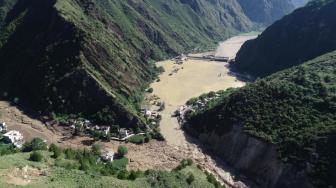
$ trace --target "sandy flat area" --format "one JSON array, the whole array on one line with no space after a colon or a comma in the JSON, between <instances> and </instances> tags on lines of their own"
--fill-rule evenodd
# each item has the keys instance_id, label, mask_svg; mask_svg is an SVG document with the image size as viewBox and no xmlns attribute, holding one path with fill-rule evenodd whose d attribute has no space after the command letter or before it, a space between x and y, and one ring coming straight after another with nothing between
<instances>
[{"instance_id":1,"label":"sandy flat area","mask_svg":"<svg viewBox=\"0 0 336 188\"><path fill-rule=\"evenodd\" d=\"M166 108L162 113L162 120L160 125L161 131L169 144L175 146L187 146L188 144L183 131L181 130L176 118L171 117L171 114L180 106L184 104L189 99L211 91L216 91L226 89L232 87L242 87L245 83L236 79L234 76L228 74L229 70L226 63L222 62L198 60L189 59L181 65L174 64L174 61L166 61L158 62L158 66L162 66L166 71L160 76L160 82L154 82L151 86L154 90L154 94L161 98L166 104ZM255 38L255 35L245 35L233 37L221 43L219 47L216 51L216 54L222 56L227 56L234 58L243 43L248 40ZM175 69L179 69L180 70L172 75L168 75Z\"/></svg>"},{"instance_id":2,"label":"sandy flat area","mask_svg":"<svg viewBox=\"0 0 336 188\"><path fill-rule=\"evenodd\" d=\"M237 53L245 41L249 40L254 39L258 36L256 35L242 35L240 36L236 36L229 39L225 41L220 43L219 46L215 52L216 57L217 56L221 56L228 57L231 59L235 58Z\"/></svg>"}]
</instances>

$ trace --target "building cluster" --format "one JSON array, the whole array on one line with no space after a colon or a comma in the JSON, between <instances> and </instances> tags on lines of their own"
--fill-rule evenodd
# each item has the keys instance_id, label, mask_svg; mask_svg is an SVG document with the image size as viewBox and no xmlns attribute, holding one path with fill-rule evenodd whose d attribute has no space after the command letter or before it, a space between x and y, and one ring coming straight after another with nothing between
<instances>
[{"instance_id":1,"label":"building cluster","mask_svg":"<svg viewBox=\"0 0 336 188\"><path fill-rule=\"evenodd\" d=\"M184 63L184 61L187 61L188 59L188 57L184 54L182 54L172 59L174 62L175 60L175 64L179 64L180 65Z\"/></svg>"},{"instance_id":2,"label":"building cluster","mask_svg":"<svg viewBox=\"0 0 336 188\"><path fill-rule=\"evenodd\" d=\"M101 160L105 162L112 162L114 159L115 153L111 150L109 151L103 152L101 155Z\"/></svg>"},{"instance_id":3,"label":"building cluster","mask_svg":"<svg viewBox=\"0 0 336 188\"><path fill-rule=\"evenodd\" d=\"M149 102L150 105L152 105L151 109L152 108L154 110L150 110L150 107L146 106L144 106L141 108L141 112L144 116L150 123L152 125L158 125L158 124L160 120L161 116L159 112L165 109L165 104L164 102L160 100L160 98L155 95L151 95L146 97L145 100Z\"/></svg>"},{"instance_id":4,"label":"building cluster","mask_svg":"<svg viewBox=\"0 0 336 188\"><path fill-rule=\"evenodd\" d=\"M15 147L20 148L23 146L24 142L24 138L22 134L18 131L16 130L12 130L8 131L8 127L5 122L1 122L3 123L0 123L0 132L4 133L3 134L3 138L2 139L5 143L9 143L14 145Z\"/></svg>"},{"instance_id":5,"label":"building cluster","mask_svg":"<svg viewBox=\"0 0 336 188\"><path fill-rule=\"evenodd\" d=\"M118 135L118 138L123 139L127 138L135 133L132 132L134 131L125 128L121 128L117 127L117 128L112 130L110 125L98 125L93 123L89 120L83 119L85 120L70 120L70 127L76 131L81 132L98 132L105 136L110 135L112 132L114 135Z\"/></svg>"},{"instance_id":6,"label":"building cluster","mask_svg":"<svg viewBox=\"0 0 336 188\"><path fill-rule=\"evenodd\" d=\"M219 98L220 96L220 94L216 93L214 95L210 95L200 98L191 104L189 105L183 105L178 108L175 112L174 116L176 116L180 124L184 124L185 122L185 116L187 113L194 112L198 110L201 110L206 107L207 107L208 103Z\"/></svg>"}]
</instances>

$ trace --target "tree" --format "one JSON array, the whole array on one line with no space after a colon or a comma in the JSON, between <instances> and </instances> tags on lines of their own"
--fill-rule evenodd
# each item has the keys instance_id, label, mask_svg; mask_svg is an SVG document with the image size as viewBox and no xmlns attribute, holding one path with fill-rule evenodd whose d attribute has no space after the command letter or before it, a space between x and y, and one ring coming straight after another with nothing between
<instances>
[{"instance_id":1,"label":"tree","mask_svg":"<svg viewBox=\"0 0 336 188\"><path fill-rule=\"evenodd\" d=\"M123 157L123 156L127 154L128 150L126 146L120 145L118 148L118 154Z\"/></svg>"},{"instance_id":2,"label":"tree","mask_svg":"<svg viewBox=\"0 0 336 188\"><path fill-rule=\"evenodd\" d=\"M34 151L34 152L30 154L30 156L29 160L32 161L37 162L41 162L43 157L41 153L37 151Z\"/></svg>"}]
</instances>

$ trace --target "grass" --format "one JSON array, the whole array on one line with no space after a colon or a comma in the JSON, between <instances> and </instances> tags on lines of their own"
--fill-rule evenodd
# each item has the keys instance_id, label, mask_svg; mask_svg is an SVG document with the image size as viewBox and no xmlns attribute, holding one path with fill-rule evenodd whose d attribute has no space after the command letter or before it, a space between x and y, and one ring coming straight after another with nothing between
<instances>
[{"instance_id":1,"label":"grass","mask_svg":"<svg viewBox=\"0 0 336 188\"><path fill-rule=\"evenodd\" d=\"M145 137L145 135L143 135L137 134L139 135L135 135L129 138L128 137L128 141L133 143L140 144L145 142L146 135Z\"/></svg>"},{"instance_id":2,"label":"grass","mask_svg":"<svg viewBox=\"0 0 336 188\"><path fill-rule=\"evenodd\" d=\"M102 187L133 188L158 187L183 187L206 188L213 188L214 186L208 182L205 173L194 165L186 167L178 171L168 172L170 171L149 171L134 180L121 180L113 176L106 176L100 175L91 171L87 172L77 170L54 166L55 160L49 157L52 154L49 152L43 152L45 157L43 162L32 162L28 160L29 156L29 153L20 153L12 154L0 157L0 173L7 173L7 170L17 167L31 166L46 171L45 175L34 177L31 183L23 187L32 188L65 187L73 188L77 187L90 188ZM6 183L6 176L0 176L0 187L6 187L10 188L15 187L21 187ZM123 158L113 161L114 165L123 166L127 164L127 159ZM190 175L191 173L196 179L189 185L186 180ZM63 160L67 162L71 160Z\"/></svg>"}]
</instances>

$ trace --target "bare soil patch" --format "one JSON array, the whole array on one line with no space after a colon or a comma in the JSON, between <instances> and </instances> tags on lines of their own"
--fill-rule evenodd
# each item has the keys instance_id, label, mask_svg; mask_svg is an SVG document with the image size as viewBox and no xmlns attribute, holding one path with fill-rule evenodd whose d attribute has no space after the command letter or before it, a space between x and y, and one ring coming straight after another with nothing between
<instances>
[{"instance_id":1,"label":"bare soil patch","mask_svg":"<svg viewBox=\"0 0 336 188\"><path fill-rule=\"evenodd\" d=\"M44 176L43 175L44 170L40 170L40 169L29 166L26 166L22 167L15 167L7 170L1 173L1 175L6 182L6 183L15 185L24 186L29 184L37 180L40 176Z\"/></svg>"}]
</instances>

